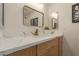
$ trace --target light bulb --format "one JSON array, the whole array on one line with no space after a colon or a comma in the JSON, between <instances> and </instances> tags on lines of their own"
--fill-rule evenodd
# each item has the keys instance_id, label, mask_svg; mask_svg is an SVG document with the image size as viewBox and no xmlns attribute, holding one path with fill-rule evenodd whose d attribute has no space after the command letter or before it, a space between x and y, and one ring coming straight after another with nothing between
<instances>
[{"instance_id":1,"label":"light bulb","mask_svg":"<svg viewBox=\"0 0 79 59\"><path fill-rule=\"evenodd\" d=\"M58 17L58 13L57 12L53 12L51 15L51 17L57 19Z\"/></svg>"}]
</instances>

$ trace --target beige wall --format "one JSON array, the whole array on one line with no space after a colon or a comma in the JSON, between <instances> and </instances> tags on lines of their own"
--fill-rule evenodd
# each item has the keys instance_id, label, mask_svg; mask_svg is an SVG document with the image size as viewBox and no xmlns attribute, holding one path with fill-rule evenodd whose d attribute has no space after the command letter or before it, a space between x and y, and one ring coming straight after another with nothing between
<instances>
[{"instance_id":1,"label":"beige wall","mask_svg":"<svg viewBox=\"0 0 79 59\"><path fill-rule=\"evenodd\" d=\"M9 35L10 33L10 35L13 34L11 35L19 34L24 31L30 32L28 31L32 31L36 28L28 27L24 26L23 23L23 6L26 5L31 7L39 11L44 12L44 8L43 10L44 6L44 5L39 3L31 4L25 3L27 4L16 3L18 4L14 3L10 3L12 4L5 3L4 8L5 8L4 13L5 13L4 17L5 21L5 27L4 27L6 32L8 33L4 33Z\"/></svg>"},{"instance_id":2,"label":"beige wall","mask_svg":"<svg viewBox=\"0 0 79 59\"><path fill-rule=\"evenodd\" d=\"M44 27L48 27L49 26L48 19L48 4L44 4Z\"/></svg>"},{"instance_id":3,"label":"beige wall","mask_svg":"<svg viewBox=\"0 0 79 59\"><path fill-rule=\"evenodd\" d=\"M49 7L49 15L53 12L59 12L59 27L58 31L65 33L64 34L64 47L63 45L64 49L64 55L79 55L79 23L72 23L72 4L74 3L68 3L70 4L66 3L62 3L64 4L56 3L58 4L50 4ZM49 19L50 19L50 18L49 17Z\"/></svg>"}]
</instances>

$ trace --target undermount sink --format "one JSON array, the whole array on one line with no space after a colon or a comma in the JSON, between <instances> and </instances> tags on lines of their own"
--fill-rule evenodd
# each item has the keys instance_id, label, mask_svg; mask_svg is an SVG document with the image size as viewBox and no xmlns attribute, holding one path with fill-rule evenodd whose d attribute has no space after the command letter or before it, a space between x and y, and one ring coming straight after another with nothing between
<instances>
[{"instance_id":1,"label":"undermount sink","mask_svg":"<svg viewBox=\"0 0 79 59\"><path fill-rule=\"evenodd\" d=\"M32 35L27 35L29 36L24 36L12 37L13 38L9 37L11 38L6 38L4 37L0 39L0 50L1 50L5 49L4 50L11 49L13 46L16 47L19 45L20 46L22 46L26 44L31 43L34 41L38 41L39 39L39 41L43 39L40 38L44 38L49 36L47 35L40 35L36 36ZM4 46L8 47L10 48L3 49L6 47ZM12 46L11 47L11 45L12 45ZM5 44L6 44L6 45L5 45Z\"/></svg>"}]
</instances>

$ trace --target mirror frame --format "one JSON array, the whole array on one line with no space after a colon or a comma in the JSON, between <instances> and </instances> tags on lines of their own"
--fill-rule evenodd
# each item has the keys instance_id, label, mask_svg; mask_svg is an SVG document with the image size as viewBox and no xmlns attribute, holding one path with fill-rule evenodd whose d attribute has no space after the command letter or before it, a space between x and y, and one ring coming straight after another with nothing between
<instances>
[{"instance_id":1,"label":"mirror frame","mask_svg":"<svg viewBox=\"0 0 79 59\"><path fill-rule=\"evenodd\" d=\"M2 3L2 26L4 26L4 3Z\"/></svg>"},{"instance_id":2,"label":"mirror frame","mask_svg":"<svg viewBox=\"0 0 79 59\"><path fill-rule=\"evenodd\" d=\"M28 6L24 5L23 10L23 25L26 26L24 23L24 7L26 7L39 13L43 15L42 18L42 26L36 26L39 27L43 27L44 25L44 13L32 8Z\"/></svg>"}]
</instances>

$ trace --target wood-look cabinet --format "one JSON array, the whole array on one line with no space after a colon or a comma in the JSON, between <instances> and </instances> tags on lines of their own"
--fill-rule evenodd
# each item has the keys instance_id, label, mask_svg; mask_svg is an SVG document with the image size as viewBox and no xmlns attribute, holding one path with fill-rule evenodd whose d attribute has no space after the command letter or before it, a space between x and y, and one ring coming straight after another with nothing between
<instances>
[{"instance_id":1,"label":"wood-look cabinet","mask_svg":"<svg viewBox=\"0 0 79 59\"><path fill-rule=\"evenodd\" d=\"M59 54L57 55L62 56L63 54L63 36L59 37L58 38L58 52Z\"/></svg>"},{"instance_id":2,"label":"wood-look cabinet","mask_svg":"<svg viewBox=\"0 0 79 59\"><path fill-rule=\"evenodd\" d=\"M57 56L58 54L58 39L56 37L55 39L48 41L44 43L42 43L38 45L37 46L37 55L42 56Z\"/></svg>"},{"instance_id":3,"label":"wood-look cabinet","mask_svg":"<svg viewBox=\"0 0 79 59\"><path fill-rule=\"evenodd\" d=\"M36 46L34 46L32 47L20 50L10 54L7 55L10 56L36 56Z\"/></svg>"},{"instance_id":4,"label":"wood-look cabinet","mask_svg":"<svg viewBox=\"0 0 79 59\"><path fill-rule=\"evenodd\" d=\"M35 46L28 48L20 50L10 54L7 55L10 56L62 56L63 54L63 36L59 37L57 37L53 39L49 38L52 39L46 42L44 42Z\"/></svg>"}]
</instances>

